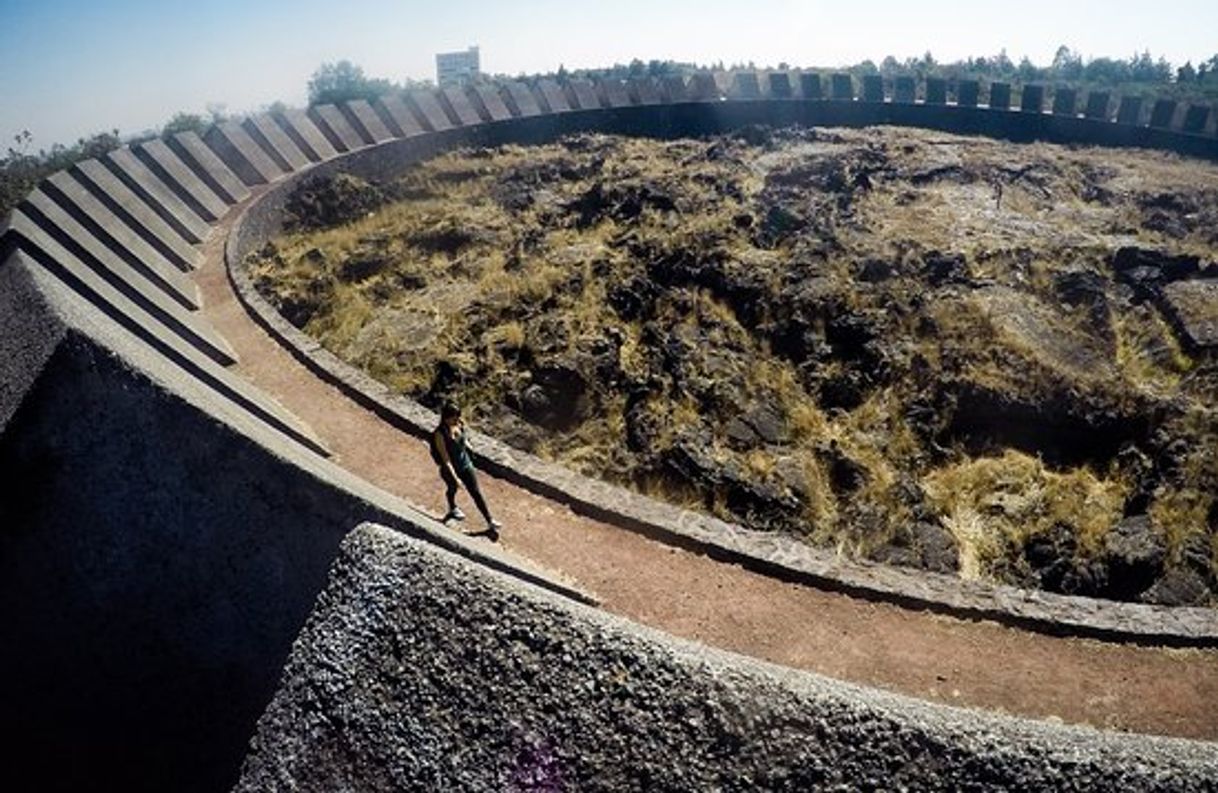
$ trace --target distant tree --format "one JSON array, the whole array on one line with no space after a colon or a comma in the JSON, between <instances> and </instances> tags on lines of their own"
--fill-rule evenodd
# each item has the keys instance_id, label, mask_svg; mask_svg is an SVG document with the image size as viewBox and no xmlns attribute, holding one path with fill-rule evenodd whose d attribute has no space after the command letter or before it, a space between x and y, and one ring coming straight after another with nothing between
<instances>
[{"instance_id":1,"label":"distant tree","mask_svg":"<svg viewBox=\"0 0 1218 793\"><path fill-rule=\"evenodd\" d=\"M1130 68L1130 79L1137 82L1169 82L1172 73L1170 66L1162 57L1155 61L1148 50L1132 56L1129 62Z\"/></svg>"},{"instance_id":2,"label":"distant tree","mask_svg":"<svg viewBox=\"0 0 1218 793\"><path fill-rule=\"evenodd\" d=\"M993 65L997 76L1009 78L1015 76L1016 72L1016 67L1004 48L999 53L993 60Z\"/></svg>"},{"instance_id":3,"label":"distant tree","mask_svg":"<svg viewBox=\"0 0 1218 793\"><path fill-rule=\"evenodd\" d=\"M1186 61L1186 63L1177 69L1176 76L1176 82L1180 84L1191 83L1198 81L1198 74L1197 69L1193 67L1191 61Z\"/></svg>"},{"instance_id":4,"label":"distant tree","mask_svg":"<svg viewBox=\"0 0 1218 793\"><path fill-rule=\"evenodd\" d=\"M346 60L335 63L324 63L314 73L308 84L309 105L329 104L357 99L372 99L378 96L392 92L396 86L389 80L378 78L367 78L360 67Z\"/></svg>"},{"instance_id":5,"label":"distant tree","mask_svg":"<svg viewBox=\"0 0 1218 793\"><path fill-rule=\"evenodd\" d=\"M75 157L75 151L68 156L74 157L74 161L97 158L121 147L123 142L120 137L118 129L113 129L107 132L98 133L88 138L81 138L75 148L79 151L79 157Z\"/></svg>"},{"instance_id":6,"label":"distant tree","mask_svg":"<svg viewBox=\"0 0 1218 793\"><path fill-rule=\"evenodd\" d=\"M893 76L902 70L902 66L893 55L888 55L880 63L878 71L883 75L887 77Z\"/></svg>"},{"instance_id":7,"label":"distant tree","mask_svg":"<svg viewBox=\"0 0 1218 793\"><path fill-rule=\"evenodd\" d=\"M1084 64L1082 56L1064 45L1058 48L1050 67L1053 79L1064 81L1075 81L1083 78Z\"/></svg>"},{"instance_id":8,"label":"distant tree","mask_svg":"<svg viewBox=\"0 0 1218 793\"><path fill-rule=\"evenodd\" d=\"M206 111L210 116L212 124L217 124L227 120L227 105L219 102L211 102L206 105Z\"/></svg>"},{"instance_id":9,"label":"distant tree","mask_svg":"<svg viewBox=\"0 0 1218 793\"><path fill-rule=\"evenodd\" d=\"M1020 60L1017 71L1020 80L1024 82L1031 82L1043 79L1042 72L1026 55Z\"/></svg>"},{"instance_id":10,"label":"distant tree","mask_svg":"<svg viewBox=\"0 0 1218 793\"><path fill-rule=\"evenodd\" d=\"M647 75L653 77L663 77L683 73L673 61L662 61L653 59L647 63Z\"/></svg>"},{"instance_id":11,"label":"distant tree","mask_svg":"<svg viewBox=\"0 0 1218 793\"><path fill-rule=\"evenodd\" d=\"M33 137L29 130L25 129L15 135L13 139L16 147L9 147L8 152L8 158L14 158L24 156L27 152Z\"/></svg>"},{"instance_id":12,"label":"distant tree","mask_svg":"<svg viewBox=\"0 0 1218 793\"><path fill-rule=\"evenodd\" d=\"M85 138L81 138L71 147L55 143L49 151L40 149L35 155L29 151L34 137L26 129L14 136L14 146L9 147L5 156L0 159L0 216L4 215L27 195L42 179L75 163L87 159L95 159L117 148L122 144L118 130L114 129Z\"/></svg>"},{"instance_id":13,"label":"distant tree","mask_svg":"<svg viewBox=\"0 0 1218 793\"><path fill-rule=\"evenodd\" d=\"M1113 85L1131 80L1130 62L1101 57L1087 62L1082 71L1082 78L1086 81Z\"/></svg>"},{"instance_id":14,"label":"distant tree","mask_svg":"<svg viewBox=\"0 0 1218 793\"><path fill-rule=\"evenodd\" d=\"M184 112L177 112L162 128L160 137L167 138L181 132L192 131L202 135L213 122L201 115Z\"/></svg>"}]
</instances>

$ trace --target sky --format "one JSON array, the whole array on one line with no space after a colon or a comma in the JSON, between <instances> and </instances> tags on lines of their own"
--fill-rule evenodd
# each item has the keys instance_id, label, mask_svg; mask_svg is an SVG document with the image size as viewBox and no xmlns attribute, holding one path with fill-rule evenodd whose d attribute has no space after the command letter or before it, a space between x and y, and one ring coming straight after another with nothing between
<instances>
[{"instance_id":1,"label":"sky","mask_svg":"<svg viewBox=\"0 0 1218 793\"><path fill-rule=\"evenodd\" d=\"M514 2L371 0L213 0L181 4L159 0L0 0L0 153L20 130L30 131L34 151L115 127L125 136L156 128L180 111L200 113L215 105L230 113L252 112L276 101L304 105L309 76L323 63L349 59L373 77L434 79L434 53L480 45L484 72L514 74L600 66L640 59L835 67L891 55L901 59L931 52L939 62L1006 52L1017 62L1023 55L1046 66L1063 43L1086 57L1127 57L1144 49L1177 65L1218 55L1218 1L1177 0L1166 7L1140 0L1075 1L1047 0L946 2L942 0L869 0L865 2L805 0L521 0Z\"/></svg>"}]
</instances>

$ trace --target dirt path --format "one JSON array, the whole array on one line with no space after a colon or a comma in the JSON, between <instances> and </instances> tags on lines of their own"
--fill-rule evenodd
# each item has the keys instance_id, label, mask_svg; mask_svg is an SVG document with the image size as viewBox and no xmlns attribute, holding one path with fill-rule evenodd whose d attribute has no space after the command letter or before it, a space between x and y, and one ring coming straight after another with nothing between
<instances>
[{"instance_id":1,"label":"dirt path","mask_svg":"<svg viewBox=\"0 0 1218 793\"><path fill-rule=\"evenodd\" d=\"M781 664L939 702L1128 731L1218 740L1218 650L1170 650L1050 637L990 623L959 620L789 584L708 559L575 514L566 508L484 473L480 477L489 503L506 525L501 543L509 551L562 574L599 598L606 610L685 638ZM228 283L222 259L227 225L216 228L196 277L204 296L206 315L237 351L242 362L235 370L269 393L309 424L333 451L335 463L437 515L443 510L443 488L424 442L395 429L312 375L247 316Z\"/></svg>"}]
</instances>

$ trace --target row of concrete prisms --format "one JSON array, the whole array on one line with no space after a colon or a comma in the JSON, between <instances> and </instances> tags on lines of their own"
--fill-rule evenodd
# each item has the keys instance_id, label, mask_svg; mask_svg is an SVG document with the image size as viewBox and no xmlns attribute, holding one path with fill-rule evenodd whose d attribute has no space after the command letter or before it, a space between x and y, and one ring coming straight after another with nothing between
<instances>
[{"instance_id":1,"label":"row of concrete prisms","mask_svg":"<svg viewBox=\"0 0 1218 793\"><path fill-rule=\"evenodd\" d=\"M200 314L200 293L188 274L198 265L210 228L258 188L314 165L362 148L392 140L476 125L549 114L692 102L797 100L979 105L980 85L969 80L950 85L935 78L925 81L921 94L913 78L896 78L891 97L879 75L864 76L858 96L850 75L801 72L723 72L657 79L509 81L387 95L374 99L264 113L216 124L201 134L189 131L128 146L96 159L83 161L48 178L13 211L2 228L6 250L18 249L45 267L104 312L173 355L283 431L316 446L279 407L224 369L237 358L229 345ZM1149 124L1170 129L1180 112L1173 100L1161 100L1151 108ZM1209 123L1209 107L1190 106L1184 113L1182 132L1203 132ZM1085 117L1111 122L1109 95L1093 92L1086 103ZM1144 116L1141 100L1127 97L1120 102L1116 123L1141 124ZM1021 112L1042 112L1044 88L1026 85L1021 92ZM1011 108L1011 86L996 82L988 87L988 108ZM1053 98L1053 115L1075 115L1076 98L1072 91L1058 90Z\"/></svg>"}]
</instances>

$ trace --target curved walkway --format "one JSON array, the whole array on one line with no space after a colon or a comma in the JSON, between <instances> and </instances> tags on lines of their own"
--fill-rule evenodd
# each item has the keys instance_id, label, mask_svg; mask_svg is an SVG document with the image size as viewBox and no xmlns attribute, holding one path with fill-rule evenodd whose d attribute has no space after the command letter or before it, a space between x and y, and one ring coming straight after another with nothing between
<instances>
[{"instance_id":1,"label":"curved walkway","mask_svg":"<svg viewBox=\"0 0 1218 793\"><path fill-rule=\"evenodd\" d=\"M791 667L940 702L1113 729L1218 741L1218 650L1150 648L1036 634L984 621L969 621L862 600L776 580L660 543L594 520L484 473L481 478L488 500L506 525L501 542L507 551L552 570L596 596L604 609L679 636ZM236 351L242 363L233 368L307 422L333 452L333 461L380 487L413 502L434 515L443 511L443 489L423 442L392 427L311 374L246 314L226 278L223 254L227 232L243 207L237 207L209 238L203 267L194 274L203 294L205 314Z\"/></svg>"}]
</instances>

